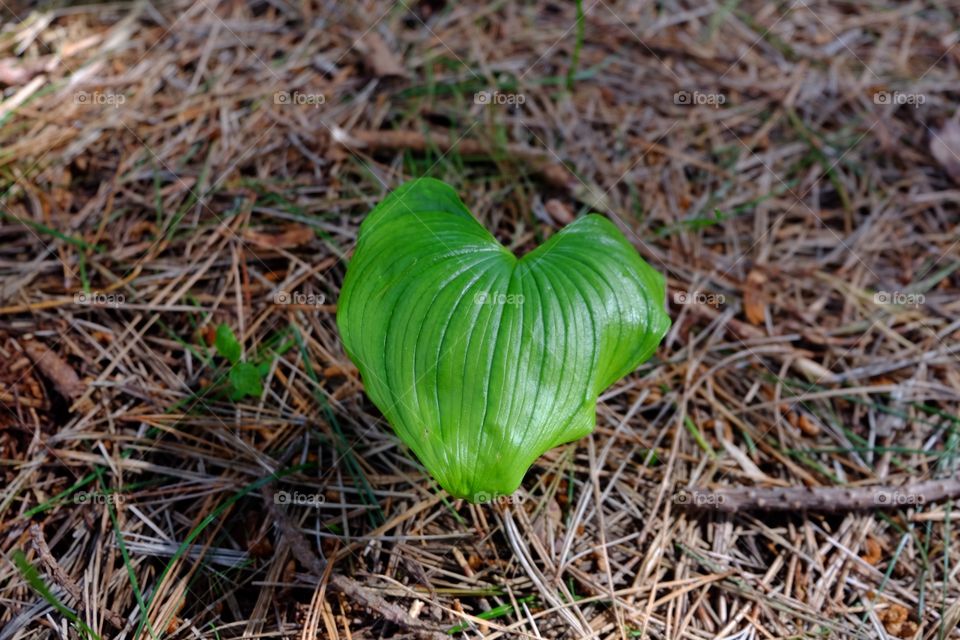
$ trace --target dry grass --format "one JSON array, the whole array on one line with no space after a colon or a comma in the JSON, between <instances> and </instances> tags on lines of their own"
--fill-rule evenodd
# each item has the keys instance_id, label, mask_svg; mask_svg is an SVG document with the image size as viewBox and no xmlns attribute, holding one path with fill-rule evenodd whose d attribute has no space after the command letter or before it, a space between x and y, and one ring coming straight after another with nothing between
<instances>
[{"instance_id":1,"label":"dry grass","mask_svg":"<svg viewBox=\"0 0 960 640\"><path fill-rule=\"evenodd\" d=\"M958 475L960 249L960 145L950 127L960 87L957 3L586 2L582 47L573 3L489 4L210 0L81 5L17 13L0 31L0 173L3 217L0 221L0 638L365 638L414 636L460 628L459 637L556 638L960 638L960 549L951 502L834 515L689 512L673 498L684 487L886 485ZM594 435L550 452L533 467L512 504L480 507L452 501L439 491L369 403L338 339L332 312L362 216L389 190L408 177L428 174L455 184L474 213L510 247L526 250L590 207L608 214L669 279L674 326L656 358L603 395ZM265 369L262 396L231 401L224 390L229 366L210 346L220 322L240 335L246 358ZM280 490L324 497L320 505L263 505ZM520 104L475 104L474 93L492 90ZM38 573L32 587L15 561L19 549ZM74 612L90 631L73 628L52 601ZM402 608L404 620L389 622L388 605ZM276 304L279 291L305 304ZM678 90L702 103L677 105Z\"/></svg>"}]
</instances>

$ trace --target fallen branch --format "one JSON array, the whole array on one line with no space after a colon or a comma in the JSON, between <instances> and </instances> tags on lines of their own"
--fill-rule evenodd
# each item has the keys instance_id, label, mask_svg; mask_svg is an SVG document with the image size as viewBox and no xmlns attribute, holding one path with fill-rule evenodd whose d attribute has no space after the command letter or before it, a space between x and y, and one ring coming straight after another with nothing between
<instances>
[{"instance_id":1,"label":"fallen branch","mask_svg":"<svg viewBox=\"0 0 960 640\"><path fill-rule=\"evenodd\" d=\"M555 163L556 159L547 151L534 148L525 145L512 143L499 147L482 140L463 138L457 139L443 132L425 132L405 130L370 130L356 129L348 131L337 127L333 131L333 141L349 147L379 150L408 150L422 152L432 149L438 149L444 153L456 147L461 155L492 155L499 152L511 157L534 163Z\"/></svg>"},{"instance_id":2,"label":"fallen branch","mask_svg":"<svg viewBox=\"0 0 960 640\"><path fill-rule=\"evenodd\" d=\"M499 147L481 139L455 138L443 132L426 132L403 130L346 130L334 127L332 137L333 141L349 148L372 150L407 150L418 152L437 149L444 153L455 148L460 155L481 156L496 156L500 154L528 165L535 172L549 185L566 191L579 202L597 210L610 211L611 206L603 188L585 183L562 164L556 155L547 150L534 148L523 144L509 143Z\"/></svg>"},{"instance_id":3,"label":"fallen branch","mask_svg":"<svg viewBox=\"0 0 960 640\"><path fill-rule=\"evenodd\" d=\"M899 487L880 486L870 487L830 487L762 488L742 487L714 490L684 490L674 495L674 502L685 507L698 510L711 510L730 513L745 511L793 511L842 512L881 509L892 509L919 506L952 498L960 497L960 477L909 484Z\"/></svg>"}]
</instances>

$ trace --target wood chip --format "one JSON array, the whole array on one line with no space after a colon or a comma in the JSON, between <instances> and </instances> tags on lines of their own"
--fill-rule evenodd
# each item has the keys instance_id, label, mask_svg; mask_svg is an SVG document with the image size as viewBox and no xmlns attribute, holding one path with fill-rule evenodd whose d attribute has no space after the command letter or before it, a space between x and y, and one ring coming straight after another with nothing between
<instances>
[{"instance_id":1,"label":"wood chip","mask_svg":"<svg viewBox=\"0 0 960 640\"><path fill-rule=\"evenodd\" d=\"M574 217L569 208L564 203L557 199L550 199L545 202L544 207L547 212L554 220L562 225L567 225L574 221Z\"/></svg>"},{"instance_id":2,"label":"wood chip","mask_svg":"<svg viewBox=\"0 0 960 640\"><path fill-rule=\"evenodd\" d=\"M948 175L960 185L960 123L950 120L940 131L931 131L930 151L935 160L940 164Z\"/></svg>"},{"instance_id":3,"label":"wood chip","mask_svg":"<svg viewBox=\"0 0 960 640\"><path fill-rule=\"evenodd\" d=\"M877 564L882 559L882 550L877 540L869 536L865 541L865 553L860 557L863 561L873 566Z\"/></svg>"},{"instance_id":4,"label":"wood chip","mask_svg":"<svg viewBox=\"0 0 960 640\"><path fill-rule=\"evenodd\" d=\"M87 386L68 363L56 353L38 341L25 341L23 345L24 350L44 377L51 381L58 393L68 400L75 401L83 395Z\"/></svg>"},{"instance_id":5,"label":"wood chip","mask_svg":"<svg viewBox=\"0 0 960 640\"><path fill-rule=\"evenodd\" d=\"M798 417L796 426L801 431L808 436L814 437L819 435L821 431L820 426L810 417L806 414L801 413Z\"/></svg>"},{"instance_id":6,"label":"wood chip","mask_svg":"<svg viewBox=\"0 0 960 640\"><path fill-rule=\"evenodd\" d=\"M904 625L908 619L908 610L900 604L894 603L880 613L879 617L887 632L895 636L900 636Z\"/></svg>"},{"instance_id":7,"label":"wood chip","mask_svg":"<svg viewBox=\"0 0 960 640\"><path fill-rule=\"evenodd\" d=\"M408 75L406 70L401 63L398 57L375 31L369 31L358 44L365 57L366 64L377 77L404 77Z\"/></svg>"},{"instance_id":8,"label":"wood chip","mask_svg":"<svg viewBox=\"0 0 960 640\"><path fill-rule=\"evenodd\" d=\"M763 324L766 314L766 307L763 297L763 287L768 279L760 270L754 269L750 271L743 288L743 300L744 310L747 320L752 324L756 326Z\"/></svg>"},{"instance_id":9,"label":"wood chip","mask_svg":"<svg viewBox=\"0 0 960 640\"><path fill-rule=\"evenodd\" d=\"M345 377L356 377L359 373L356 367L352 365L342 365L336 364L324 368L323 371L324 378Z\"/></svg>"},{"instance_id":10,"label":"wood chip","mask_svg":"<svg viewBox=\"0 0 960 640\"><path fill-rule=\"evenodd\" d=\"M309 226L296 224L287 226L282 232L276 233L263 232L253 229L246 229L243 233L244 239L257 246L273 249L289 249L305 245L312 241L315 236L314 230Z\"/></svg>"}]
</instances>

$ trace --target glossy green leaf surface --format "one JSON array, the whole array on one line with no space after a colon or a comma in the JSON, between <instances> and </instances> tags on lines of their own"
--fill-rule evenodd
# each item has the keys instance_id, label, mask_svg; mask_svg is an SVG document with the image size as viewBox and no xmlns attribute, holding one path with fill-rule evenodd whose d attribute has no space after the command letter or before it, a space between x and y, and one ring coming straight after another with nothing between
<instances>
[{"instance_id":1,"label":"glossy green leaf surface","mask_svg":"<svg viewBox=\"0 0 960 640\"><path fill-rule=\"evenodd\" d=\"M647 264L609 219L593 214L580 218L519 259L505 248L472 216L451 187L437 180L422 178L403 184L376 207L362 224L354 257L350 261L338 305L337 322L347 353L359 369L369 397L440 485L453 495L479 503L515 492L529 466L548 449L584 436L594 429L597 396L611 384L636 368L653 354L671 323L665 311L665 279Z\"/></svg>"}]
</instances>

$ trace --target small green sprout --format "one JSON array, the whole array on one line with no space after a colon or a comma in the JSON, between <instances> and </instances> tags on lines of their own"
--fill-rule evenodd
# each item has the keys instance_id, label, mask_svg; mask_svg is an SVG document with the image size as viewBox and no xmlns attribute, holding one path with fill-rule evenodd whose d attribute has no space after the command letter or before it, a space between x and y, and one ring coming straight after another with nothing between
<instances>
[{"instance_id":1,"label":"small green sprout","mask_svg":"<svg viewBox=\"0 0 960 640\"><path fill-rule=\"evenodd\" d=\"M231 365L228 375L228 394L230 399L234 401L241 400L246 397L260 397L263 391L262 380L269 369L269 363L261 363L257 365L241 360L242 354L242 346L229 326L225 324L221 324L217 327L214 345L218 353L228 361Z\"/></svg>"}]
</instances>

